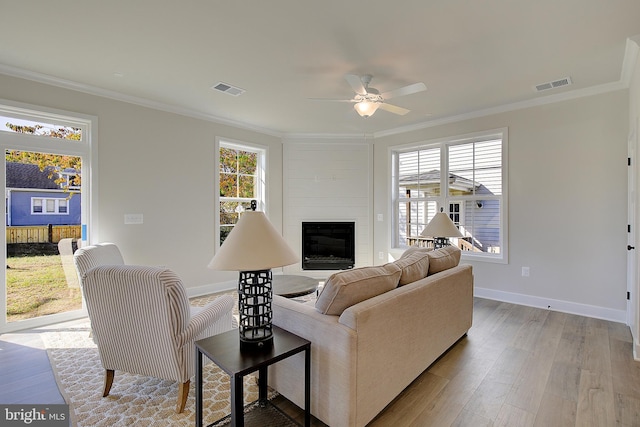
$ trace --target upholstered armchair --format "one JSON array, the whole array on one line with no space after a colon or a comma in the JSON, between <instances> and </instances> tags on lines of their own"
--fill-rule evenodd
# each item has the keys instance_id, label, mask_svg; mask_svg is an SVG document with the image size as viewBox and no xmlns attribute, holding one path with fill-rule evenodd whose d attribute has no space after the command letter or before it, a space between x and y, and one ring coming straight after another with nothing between
<instances>
[{"instance_id":1,"label":"upholstered armchair","mask_svg":"<svg viewBox=\"0 0 640 427\"><path fill-rule=\"evenodd\" d=\"M114 243L99 243L97 244L78 248L75 252L73 257L75 266L78 274L81 287L84 274L92 268L103 265L124 265L125 263L119 248Z\"/></svg>"},{"instance_id":2,"label":"upholstered armchair","mask_svg":"<svg viewBox=\"0 0 640 427\"><path fill-rule=\"evenodd\" d=\"M93 332L97 343L101 361L105 371L104 396L108 395L113 382L115 370L176 381L179 385L176 412L181 413L184 409L189 391L190 379L194 374L195 340L214 335L232 329L234 325L232 311L234 300L230 295L221 296L205 307L190 307L184 287L179 277L172 270L162 267L119 265L101 265L89 269L82 274L81 283ZM78 270L94 261L91 257L92 251L88 247L83 251L76 251L76 265Z\"/></svg>"}]
</instances>

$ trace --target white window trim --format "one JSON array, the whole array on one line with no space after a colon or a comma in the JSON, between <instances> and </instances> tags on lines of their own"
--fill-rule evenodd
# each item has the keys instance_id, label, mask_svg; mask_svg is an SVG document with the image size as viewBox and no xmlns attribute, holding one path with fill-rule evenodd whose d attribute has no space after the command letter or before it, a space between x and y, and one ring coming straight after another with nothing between
<instances>
[{"instance_id":1,"label":"white window trim","mask_svg":"<svg viewBox=\"0 0 640 427\"><path fill-rule=\"evenodd\" d=\"M100 241L99 233L98 214L99 187L98 176L98 117L84 114L28 104L0 98L0 115L47 122L53 119L53 123L82 128L82 137L80 141L59 140L53 138L10 132L0 132L0 145L3 150L9 149L40 152L55 152L73 156L80 156L89 161L83 161L81 173L84 178L80 195L82 199L81 221L83 246ZM76 319L82 316L86 316L86 307L83 299L83 309L8 323L5 316L0 316L0 334L22 329L37 327L53 323ZM0 306L6 307L6 291L0 291ZM4 188L6 184L6 174L0 174L0 183Z\"/></svg>"},{"instance_id":2,"label":"white window trim","mask_svg":"<svg viewBox=\"0 0 640 427\"><path fill-rule=\"evenodd\" d=\"M259 158L257 175L258 179L261 183L256 190L257 194L251 199L257 201L257 210L262 211L267 215L267 199L268 185L266 168L268 164L268 147L263 145L252 143L221 137L216 137L215 144L215 158L214 167L215 171L214 186L215 203L214 206L214 220L215 234L214 239L216 252L220 245L220 203L221 199L220 194L220 147L226 147L236 149L255 151L259 153Z\"/></svg>"},{"instance_id":3,"label":"white window trim","mask_svg":"<svg viewBox=\"0 0 640 427\"><path fill-rule=\"evenodd\" d=\"M99 233L98 202L99 198L98 161L97 155L98 151L98 117L90 115L27 104L5 99L0 99L0 115L5 115L37 121L50 122L82 129L82 139L71 144L67 140L7 132L0 132L0 142L4 148L29 151L51 152L51 150L70 155L84 156L89 162L83 162L81 174L90 178L84 180L80 195L83 199L81 215L81 221L83 232L83 245L100 241ZM21 142L17 144L12 144L11 139L13 135L19 135Z\"/></svg>"},{"instance_id":4,"label":"white window trim","mask_svg":"<svg viewBox=\"0 0 640 427\"><path fill-rule=\"evenodd\" d=\"M462 251L463 258L470 261L480 261L493 263L508 264L508 256L509 252L508 245L508 153L508 127L454 136L393 146L388 147L391 184L391 201L390 217L392 221L390 240L392 249L397 249L398 236L397 211L398 190L397 175L398 167L396 154L431 147L440 147L441 163L448 170L448 146L492 139L498 137L502 138L502 196L496 196L483 195L482 200L492 199L501 200L500 212L501 244L501 256L474 252ZM441 196L430 200L436 200L438 206L445 206L450 201L459 201L476 199L476 196L449 196L448 182L445 174L441 174Z\"/></svg>"}]
</instances>

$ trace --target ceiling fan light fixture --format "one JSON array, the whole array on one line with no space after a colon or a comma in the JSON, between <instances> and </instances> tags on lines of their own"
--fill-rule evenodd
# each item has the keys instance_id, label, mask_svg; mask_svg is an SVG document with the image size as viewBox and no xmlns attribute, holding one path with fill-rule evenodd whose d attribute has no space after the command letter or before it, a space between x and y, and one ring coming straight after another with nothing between
<instances>
[{"instance_id":1,"label":"ceiling fan light fixture","mask_svg":"<svg viewBox=\"0 0 640 427\"><path fill-rule=\"evenodd\" d=\"M357 112L361 116L365 118L372 116L379 107L379 102L362 101L355 104L354 107Z\"/></svg>"}]
</instances>

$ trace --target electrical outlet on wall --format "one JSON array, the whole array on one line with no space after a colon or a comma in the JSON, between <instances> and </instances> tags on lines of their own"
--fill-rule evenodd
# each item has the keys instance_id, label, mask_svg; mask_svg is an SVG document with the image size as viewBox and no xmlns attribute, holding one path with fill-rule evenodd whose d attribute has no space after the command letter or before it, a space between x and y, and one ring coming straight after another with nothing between
<instances>
[{"instance_id":1,"label":"electrical outlet on wall","mask_svg":"<svg viewBox=\"0 0 640 427\"><path fill-rule=\"evenodd\" d=\"M522 276L525 277L529 277L530 275L530 268L528 267L522 267Z\"/></svg>"},{"instance_id":2,"label":"electrical outlet on wall","mask_svg":"<svg viewBox=\"0 0 640 427\"><path fill-rule=\"evenodd\" d=\"M384 259L384 252L380 251L379 254L379 259L382 260Z\"/></svg>"}]
</instances>

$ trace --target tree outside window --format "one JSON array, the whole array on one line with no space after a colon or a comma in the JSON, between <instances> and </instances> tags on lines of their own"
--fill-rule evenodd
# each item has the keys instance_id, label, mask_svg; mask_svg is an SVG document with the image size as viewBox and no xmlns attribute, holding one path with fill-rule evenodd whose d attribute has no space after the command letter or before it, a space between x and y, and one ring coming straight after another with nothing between
<instances>
[{"instance_id":1,"label":"tree outside window","mask_svg":"<svg viewBox=\"0 0 640 427\"><path fill-rule=\"evenodd\" d=\"M81 186L81 157L75 156L28 151L14 150L7 150L5 154L5 161L38 165L41 171L49 170L49 178L54 178L56 183L62 188L71 193L75 190L79 190ZM32 121L22 120L0 116L0 120L5 122L4 128L0 128L3 131L33 135L48 138L53 138L77 141L82 141L82 130L78 128Z\"/></svg>"},{"instance_id":2,"label":"tree outside window","mask_svg":"<svg viewBox=\"0 0 640 427\"><path fill-rule=\"evenodd\" d=\"M219 208L220 222L220 244L222 244L237 222L241 213L250 208L251 200L256 199L262 203L263 185L261 161L263 156L263 151L253 148L221 143L219 152L220 158L219 180L220 196Z\"/></svg>"}]
</instances>

